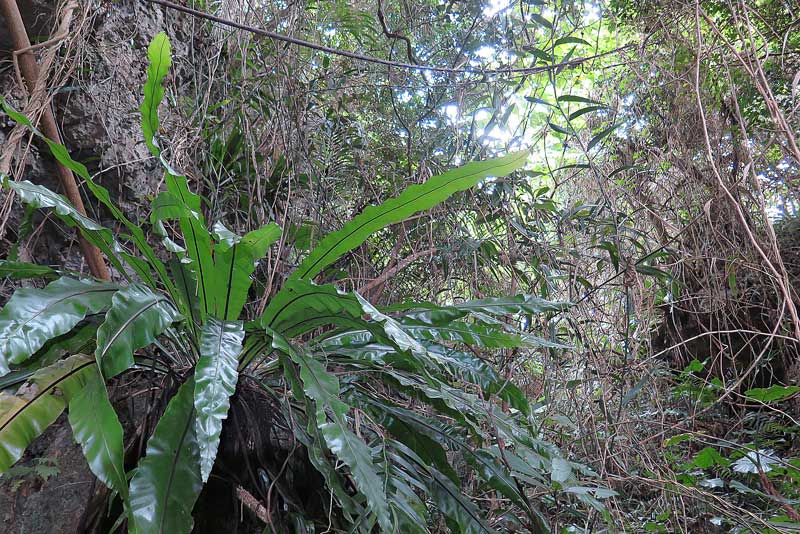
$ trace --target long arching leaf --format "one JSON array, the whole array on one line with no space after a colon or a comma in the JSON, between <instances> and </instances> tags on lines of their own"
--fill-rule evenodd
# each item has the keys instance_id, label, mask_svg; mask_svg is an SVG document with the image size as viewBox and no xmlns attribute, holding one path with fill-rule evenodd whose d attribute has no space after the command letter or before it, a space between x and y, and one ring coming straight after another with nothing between
<instances>
[{"instance_id":1,"label":"long arching leaf","mask_svg":"<svg viewBox=\"0 0 800 534\"><path fill-rule=\"evenodd\" d=\"M496 532L490 528L477 508L450 479L437 470L427 465L412 451L402 444L395 441L390 441L391 447L404 455L424 474L428 484L428 492L435 504L435 508L447 518L451 531L463 534L488 534Z\"/></svg>"},{"instance_id":2,"label":"long arching leaf","mask_svg":"<svg viewBox=\"0 0 800 534\"><path fill-rule=\"evenodd\" d=\"M75 440L80 445L91 470L98 479L108 487L118 492L125 503L127 503L128 489L123 459L123 430L116 413L111 405L103 379L95 365L88 375L86 384L80 393L68 396L69 406L69 420Z\"/></svg>"},{"instance_id":3,"label":"long arching leaf","mask_svg":"<svg viewBox=\"0 0 800 534\"><path fill-rule=\"evenodd\" d=\"M280 237L281 233L280 228L273 222L261 228L248 233L236 243L230 246L220 242L215 249L214 261L215 279L217 283L212 286L212 294L215 305L216 316L225 320L234 320L238 318L246 302L248 292L252 282L251 276L255 269L255 262L264 256L268 247Z\"/></svg>"},{"instance_id":4,"label":"long arching leaf","mask_svg":"<svg viewBox=\"0 0 800 534\"><path fill-rule=\"evenodd\" d=\"M164 32L160 32L152 40L147 50L147 54L150 61L147 72L147 80L144 87L144 99L140 109L142 116L142 128L146 144L150 150L156 157L160 157L160 150L153 144L153 138L159 127L158 107L164 95L164 90L162 84L164 78L168 72L171 65L171 47L169 39Z\"/></svg>"},{"instance_id":5,"label":"long arching leaf","mask_svg":"<svg viewBox=\"0 0 800 534\"><path fill-rule=\"evenodd\" d=\"M423 323L433 325L445 324L472 314L504 315L517 314L535 314L565 311L572 305L568 302L552 301L531 295L522 295L495 297L472 300L448 306L438 306L428 302L404 303L381 309L386 312L406 311L405 316Z\"/></svg>"},{"instance_id":6,"label":"long arching leaf","mask_svg":"<svg viewBox=\"0 0 800 534\"><path fill-rule=\"evenodd\" d=\"M195 379L194 405L197 413L196 428L200 454L200 465L202 481L206 481L212 470L216 456L223 423L227 415L230 404L230 396L234 393L238 377L238 357L241 351L244 338L244 328L242 322L225 322L210 318L202 329L200 341L200 357L196 366Z\"/></svg>"},{"instance_id":7,"label":"long arching leaf","mask_svg":"<svg viewBox=\"0 0 800 534\"><path fill-rule=\"evenodd\" d=\"M262 325L286 336L292 338L303 334L323 324L334 324L343 319L358 319L362 313L360 304L353 294L345 294L332 285L317 285L305 280L290 280L275 297L271 299L260 320Z\"/></svg>"},{"instance_id":8,"label":"long arching leaf","mask_svg":"<svg viewBox=\"0 0 800 534\"><path fill-rule=\"evenodd\" d=\"M133 284L115 293L112 299L112 304L103 323L98 330L97 339L96 359L104 377L108 379L134 365L133 352L150 344L171 324L181 317L164 297L152 292L145 287L137 284Z\"/></svg>"},{"instance_id":9,"label":"long arching leaf","mask_svg":"<svg viewBox=\"0 0 800 534\"><path fill-rule=\"evenodd\" d=\"M71 170L83 179L86 186L99 201L109 210L116 220L122 223L130 233L138 250L146 259L151 269L158 273L161 281L171 294L175 294L175 289L167 274L165 266L158 258L147 240L141 227L129 220L112 200L107 189L94 182L85 165L72 159L66 147L53 141L36 129L28 118L13 110L0 96L0 102L5 112L20 124L24 125L45 142L53 155L59 162ZM131 266L143 280L154 285L154 281L148 269L142 269L140 262L128 261ZM104 253L109 254L99 243L95 243ZM114 254L109 257L113 262Z\"/></svg>"},{"instance_id":10,"label":"long arching leaf","mask_svg":"<svg viewBox=\"0 0 800 534\"><path fill-rule=\"evenodd\" d=\"M194 379L190 379L180 387L177 393L170 401L153 434L148 441L146 455L140 462L130 485L130 499L133 521L137 534L188 534L193 528L192 510L202 487L199 463L199 450L195 430L195 415L193 401Z\"/></svg>"},{"instance_id":11,"label":"long arching leaf","mask_svg":"<svg viewBox=\"0 0 800 534\"><path fill-rule=\"evenodd\" d=\"M362 213L351 220L340 230L327 235L292 274L291 279L309 279L317 274L344 254L362 244L370 235L391 224L399 222L420 211L428 209L442 202L455 193L469 188L477 184L480 180L489 176L504 176L522 167L527 159L529 151L521 151L502 157L468 164L435 177L422 184L412 185L397 197L390 199L378 206L367 207Z\"/></svg>"},{"instance_id":12,"label":"long arching leaf","mask_svg":"<svg viewBox=\"0 0 800 534\"><path fill-rule=\"evenodd\" d=\"M64 277L53 282L43 289L24 288L17 290L0 313L0 372L0 376L9 373L9 365L22 363L42 347L48 340L67 333L89 314L98 313L110 305L113 295L120 287L114 284L82 281Z\"/></svg>"},{"instance_id":13,"label":"long arching leaf","mask_svg":"<svg viewBox=\"0 0 800 534\"><path fill-rule=\"evenodd\" d=\"M95 363L91 358L81 355L77 355L37 371L30 380L31 384L24 387L16 396L0 392L0 473L7 471L23 454L28 445L56 420L67 406L63 394L74 395L85 383L88 375Z\"/></svg>"},{"instance_id":14,"label":"long arching leaf","mask_svg":"<svg viewBox=\"0 0 800 534\"><path fill-rule=\"evenodd\" d=\"M95 221L79 213L66 198L42 186L34 184L26 180L16 182L6 179L7 186L16 192L24 204L36 208L52 208L58 217L69 226L78 228L88 241L100 249L114 266L123 273L124 271L117 253L119 246L116 242L110 229L104 227Z\"/></svg>"}]
</instances>

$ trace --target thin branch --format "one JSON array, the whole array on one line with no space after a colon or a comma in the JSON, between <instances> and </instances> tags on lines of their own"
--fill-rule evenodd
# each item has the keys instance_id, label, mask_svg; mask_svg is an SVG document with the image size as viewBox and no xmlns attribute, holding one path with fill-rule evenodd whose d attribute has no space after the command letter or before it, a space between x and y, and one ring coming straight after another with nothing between
<instances>
[{"instance_id":1,"label":"thin branch","mask_svg":"<svg viewBox=\"0 0 800 534\"><path fill-rule=\"evenodd\" d=\"M599 58L615 54L627 49L633 48L637 45L632 43L601 53L549 65L529 67L497 69L455 68L412 64L388 60L330 47L237 22L187 7L165 0L147 0L151 3L156 4L200 18L269 38L327 53L367 62L414 70L423 70L437 72L487 75L508 74L533 74L542 72L557 71L569 67L576 67Z\"/></svg>"}]
</instances>

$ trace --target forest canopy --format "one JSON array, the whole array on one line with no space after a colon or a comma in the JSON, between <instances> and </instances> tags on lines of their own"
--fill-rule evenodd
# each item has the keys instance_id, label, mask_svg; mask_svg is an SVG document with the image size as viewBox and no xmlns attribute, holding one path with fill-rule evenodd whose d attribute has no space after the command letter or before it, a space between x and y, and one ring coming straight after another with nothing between
<instances>
[{"instance_id":1,"label":"forest canopy","mask_svg":"<svg viewBox=\"0 0 800 534\"><path fill-rule=\"evenodd\" d=\"M118 2L1 0L0 16L0 518L7 532L384 532L455 533L800 532L800 297L800 188L800 9L784 0L487 0L237 2L233 0L122 0Z\"/></svg>"}]
</instances>

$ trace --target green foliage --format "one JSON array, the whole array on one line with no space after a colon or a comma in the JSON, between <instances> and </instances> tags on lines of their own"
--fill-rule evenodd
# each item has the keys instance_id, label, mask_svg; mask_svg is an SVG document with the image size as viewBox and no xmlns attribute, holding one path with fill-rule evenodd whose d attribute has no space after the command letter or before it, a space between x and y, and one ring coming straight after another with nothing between
<instances>
[{"instance_id":1,"label":"green foliage","mask_svg":"<svg viewBox=\"0 0 800 534\"><path fill-rule=\"evenodd\" d=\"M207 482L216 457L223 421L227 416L231 397L235 390L238 377L238 360L245 334L242 322L225 322L210 318L203 327L200 336L200 356L196 367L195 378L194 404L197 410L196 425L197 438L200 449L202 482Z\"/></svg>"},{"instance_id":2,"label":"green foliage","mask_svg":"<svg viewBox=\"0 0 800 534\"><path fill-rule=\"evenodd\" d=\"M440 513L455 533L491 532L480 507L475 504L452 458L462 458L480 486L507 499L516 523L534 532L548 532L530 491L579 500L601 510L603 506L578 483L592 472L566 459L556 447L539 439L530 418L532 411L523 393L485 362L461 349L471 346L494 348L565 347L551 332L549 340L519 330L504 318L559 313L569 305L527 295L483 299L445 306L407 301L381 310L356 293L344 293L330 285L315 285L310 279L383 228L429 208L491 176L499 178L523 167L529 154L525 151L466 165L414 185L379 206L371 206L318 243L275 295L254 295L269 300L261 317L247 316L254 266L281 234L274 222L239 237L218 222L208 229L200 196L188 190L187 179L165 164L166 190L153 201L151 223L173 257L169 275L139 226L129 221L62 146L48 143L52 153L86 180L89 190L131 234L118 236L75 211L63 198L33 184L5 181L27 205L52 209L105 251L114 265L130 267L140 280L119 285L62 277L42 289L19 289L0 314L3 372L16 374L27 360L38 367L16 395L0 393L0 472L10 469L31 442L68 406L71 429L93 473L121 499L129 530L142 534L191 532L193 506L213 470L229 412L243 381L266 392L286 391L284 424L304 446L308 461L323 477L331 498L324 515L345 523L350 531L423 531L432 513ZM146 452L132 472L125 473L122 426L108 396L104 382L134 367L158 377L165 409L147 440ZM147 146L159 159L157 108L163 96L162 82L169 66L169 40L159 33L147 51L151 61L141 116ZM79 353L42 357L84 328L95 343L94 359ZM5 266L27 276L32 267L13 263ZM13 119L30 127L30 122L3 104ZM311 521L303 507L293 503L292 513ZM179 232L168 231L165 221L177 220ZM515 410L502 410L499 400L507 401Z\"/></svg>"}]
</instances>

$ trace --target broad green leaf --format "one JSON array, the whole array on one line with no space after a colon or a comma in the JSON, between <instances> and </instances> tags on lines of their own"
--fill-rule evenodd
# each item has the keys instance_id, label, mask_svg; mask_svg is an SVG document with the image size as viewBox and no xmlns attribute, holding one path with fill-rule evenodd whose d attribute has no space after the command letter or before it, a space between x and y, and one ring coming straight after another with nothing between
<instances>
[{"instance_id":1,"label":"broad green leaf","mask_svg":"<svg viewBox=\"0 0 800 534\"><path fill-rule=\"evenodd\" d=\"M210 317L202 329L200 340L200 357L196 366L195 377L194 403L196 411L196 431L200 454L200 465L202 482L207 481L213 467L216 456L223 423L227 416L230 404L230 397L235 392L238 375L238 357L241 351L245 333L242 322L224 322Z\"/></svg>"},{"instance_id":2,"label":"broad green leaf","mask_svg":"<svg viewBox=\"0 0 800 534\"><path fill-rule=\"evenodd\" d=\"M428 352L442 352L446 359L445 365L451 373L463 381L478 385L485 395L497 395L511 406L526 415L530 415L530 406L526 395L514 384L509 380L500 377L495 371L491 365L472 354L465 351L458 351L439 346L428 346Z\"/></svg>"},{"instance_id":3,"label":"broad green leaf","mask_svg":"<svg viewBox=\"0 0 800 534\"><path fill-rule=\"evenodd\" d=\"M212 298L215 304L216 316L225 320L233 320L238 318L246 302L248 292L252 282L251 276L255 269L255 262L259 260L265 255L267 248L279 238L281 233L280 228L273 222L261 228L248 233L231 246L223 243L218 244L215 249L214 262L215 277L216 282L212 288Z\"/></svg>"},{"instance_id":4,"label":"broad green leaf","mask_svg":"<svg viewBox=\"0 0 800 534\"><path fill-rule=\"evenodd\" d=\"M573 476L571 463L560 457L556 457L552 459L551 468L551 479L555 482L562 483L562 484L569 480Z\"/></svg>"},{"instance_id":5,"label":"broad green leaf","mask_svg":"<svg viewBox=\"0 0 800 534\"><path fill-rule=\"evenodd\" d=\"M95 364L92 359L82 355L77 355L40 370L32 376L30 385L23 386L16 396L0 392L0 473L6 472L22 455L31 442L56 420L67 406L62 393L75 394L86 381L86 375Z\"/></svg>"},{"instance_id":6,"label":"broad green leaf","mask_svg":"<svg viewBox=\"0 0 800 534\"><path fill-rule=\"evenodd\" d=\"M198 282L198 296L200 300L200 309L204 315L213 310L212 306L214 302L213 295L215 284L225 283L216 279L213 259L211 234L208 230L200 209L201 205L200 197L189 190L186 177L168 173L165 180L169 194L183 206L182 212L173 212L172 215L184 213L178 220L183 237L187 256L191 259L191 268ZM160 214L166 217L166 213Z\"/></svg>"},{"instance_id":7,"label":"broad green leaf","mask_svg":"<svg viewBox=\"0 0 800 534\"><path fill-rule=\"evenodd\" d=\"M426 490L434 504L434 508L444 515L452 532L466 534L486 534L495 532L486 522L478 509L449 478L434 468L430 467L416 454L403 444L396 441L389 440L390 447L405 457L417 468L411 468L424 476L424 480L427 486Z\"/></svg>"},{"instance_id":8,"label":"broad green leaf","mask_svg":"<svg viewBox=\"0 0 800 534\"><path fill-rule=\"evenodd\" d=\"M377 403L370 401L372 405L381 407L384 411L401 420L411 428L430 438L435 443L447 444L462 454L483 480L529 513L530 506L525 495L519 492L515 482L507 471L492 454L483 450L477 450L466 440L462 433L445 424L441 424L437 420L417 414L409 410ZM442 464L441 458L432 457L436 462L438 470L443 468L453 482L459 480L450 474L450 466L446 461ZM415 450L421 457L426 458L427 452L421 453ZM401 441L406 442L402 436L397 436Z\"/></svg>"},{"instance_id":9,"label":"broad green leaf","mask_svg":"<svg viewBox=\"0 0 800 534\"><path fill-rule=\"evenodd\" d=\"M453 305L459 309L468 311L471 313L480 312L495 315L521 313L536 314L548 312L555 312L564 311L571 307L572 303L566 302L552 301L544 299L531 295L515 295L517 296L487 298L483 299L477 299Z\"/></svg>"},{"instance_id":10,"label":"broad green leaf","mask_svg":"<svg viewBox=\"0 0 800 534\"><path fill-rule=\"evenodd\" d=\"M429 484L431 496L435 503L435 508L445 515L452 530L464 534L483 534L495 532L485 521L475 505L446 477L431 467L430 471L431 475Z\"/></svg>"},{"instance_id":11,"label":"broad green leaf","mask_svg":"<svg viewBox=\"0 0 800 534\"><path fill-rule=\"evenodd\" d=\"M730 461L719 454L717 450L712 447L706 447L695 455L690 465L692 464L697 467L703 469L707 469L715 465L727 466L730 465Z\"/></svg>"},{"instance_id":12,"label":"broad green leaf","mask_svg":"<svg viewBox=\"0 0 800 534\"><path fill-rule=\"evenodd\" d=\"M86 385L79 393L66 396L69 403L69 421L76 441L82 449L92 473L108 487L118 492L127 504L128 490L126 474L124 468L123 428L109 400L105 384L95 365L88 374Z\"/></svg>"},{"instance_id":13,"label":"broad green leaf","mask_svg":"<svg viewBox=\"0 0 800 534\"><path fill-rule=\"evenodd\" d=\"M355 295L362 307L363 313L381 325L387 337L393 341L402 350L409 351L416 356L427 358L428 352L424 346L416 339L410 335L403 329L402 325L392 318L380 312L365 299L356 293Z\"/></svg>"},{"instance_id":14,"label":"broad green leaf","mask_svg":"<svg viewBox=\"0 0 800 534\"><path fill-rule=\"evenodd\" d=\"M133 521L137 534L189 534L193 526L192 510L202 487L199 450L195 428L195 414L193 400L195 386L194 379L188 379L170 401L153 434L148 441L145 457L140 462L130 484L130 503Z\"/></svg>"},{"instance_id":15,"label":"broad green leaf","mask_svg":"<svg viewBox=\"0 0 800 534\"><path fill-rule=\"evenodd\" d=\"M174 322L180 319L180 316L164 297L152 292L142 285L134 284L114 293L111 306L106 315L105 320L98 330L97 337L96 359L104 377L108 379L133 366L135 351L152 343L168 327Z\"/></svg>"},{"instance_id":16,"label":"broad green leaf","mask_svg":"<svg viewBox=\"0 0 800 534\"><path fill-rule=\"evenodd\" d=\"M339 398L339 381L335 376L327 372L324 364L293 346L282 336L273 332L273 347L291 358L300 368L300 378L302 382L304 393L318 404L319 408L318 415L325 419L324 407L330 408L334 414L345 415L350 407Z\"/></svg>"},{"instance_id":17,"label":"broad green leaf","mask_svg":"<svg viewBox=\"0 0 800 534\"><path fill-rule=\"evenodd\" d=\"M766 403L780 401L789 397L800 391L800 386L781 386L776 384L766 388L755 388L745 391L746 396L757 401Z\"/></svg>"},{"instance_id":18,"label":"broad green leaf","mask_svg":"<svg viewBox=\"0 0 800 534\"><path fill-rule=\"evenodd\" d=\"M22 363L44 346L47 341L68 332L89 314L98 313L110 305L113 294L120 288L113 284L77 280L64 277L53 282L43 289L22 288L17 290L0 313L0 376L9 373L9 365Z\"/></svg>"},{"instance_id":19,"label":"broad green leaf","mask_svg":"<svg viewBox=\"0 0 800 534\"><path fill-rule=\"evenodd\" d=\"M202 314L200 308L201 304L197 293L198 289L198 283L195 277L194 271L187 265L176 259L172 259L168 264L177 289L179 297L183 302L182 308L187 310L193 323L200 323Z\"/></svg>"},{"instance_id":20,"label":"broad green leaf","mask_svg":"<svg viewBox=\"0 0 800 534\"><path fill-rule=\"evenodd\" d=\"M413 337L417 339L424 339L444 341L453 341L475 346L480 346L496 348L511 348L529 345L524 335L508 332L487 324L477 323L470 324L462 322L453 322L448 325L436 326L430 326L406 320L403 324L403 329Z\"/></svg>"},{"instance_id":21,"label":"broad green leaf","mask_svg":"<svg viewBox=\"0 0 800 534\"><path fill-rule=\"evenodd\" d=\"M147 72L147 80L144 87L144 99L140 110L142 114L142 128L146 144L150 150L156 157L160 157L160 151L153 141L153 137L157 133L159 128L158 107L164 97L164 90L162 84L164 78L168 72L171 65L171 47L169 39L164 32L160 32L153 39L148 48L147 54L150 61Z\"/></svg>"},{"instance_id":22,"label":"broad green leaf","mask_svg":"<svg viewBox=\"0 0 800 534\"><path fill-rule=\"evenodd\" d=\"M387 482L390 487L390 500L392 511L396 519L396 531L411 534L431 534L428 528L429 520L426 505L414 491L415 487L426 488L423 484L413 479L407 472L390 463L388 467L390 471Z\"/></svg>"},{"instance_id":23,"label":"broad green leaf","mask_svg":"<svg viewBox=\"0 0 800 534\"><path fill-rule=\"evenodd\" d=\"M338 324L344 320L344 324L351 324L349 320L359 319L362 312L360 304L354 295L341 292L334 285L318 285L302 280L290 280L270 301L260 319L262 325L290 338L296 337L324 324Z\"/></svg>"},{"instance_id":24,"label":"broad green leaf","mask_svg":"<svg viewBox=\"0 0 800 534\"><path fill-rule=\"evenodd\" d=\"M292 274L291 279L310 279L346 253L362 244L367 238L377 231L391 224L399 222L420 211L426 210L442 202L455 193L469 188L477 184L480 180L489 176L504 176L524 166L528 157L528 151L520 151L503 157L468 164L430 179L423 184L412 185L397 197L390 199L378 206L367 207L362 213L346 223L342 229L327 235Z\"/></svg>"},{"instance_id":25,"label":"broad green leaf","mask_svg":"<svg viewBox=\"0 0 800 534\"><path fill-rule=\"evenodd\" d=\"M330 461L331 456L328 452L316 422L314 402L303 393L303 386L295 365L288 356L284 349L280 349L279 358L283 366L294 397L304 404L305 412L295 411L285 419L298 422L291 427L296 439L305 446L308 452L308 458L312 464L323 477L328 488L336 498L346 517L350 518L357 515L365 515L360 506L345 489L340 476ZM279 338L277 344L282 347L286 345L292 351L284 339ZM286 405L291 411L291 403Z\"/></svg>"},{"instance_id":26,"label":"broad green leaf","mask_svg":"<svg viewBox=\"0 0 800 534\"><path fill-rule=\"evenodd\" d=\"M384 311L395 311L410 310L405 314L410 318L431 325L439 325L446 324L471 314L505 315L518 314L535 314L565 311L571 307L571 303L567 302L552 301L531 295L520 294L515 296L493 297L468 301L447 306L438 306L426 302L419 303L401 304L384 308Z\"/></svg>"}]
</instances>

